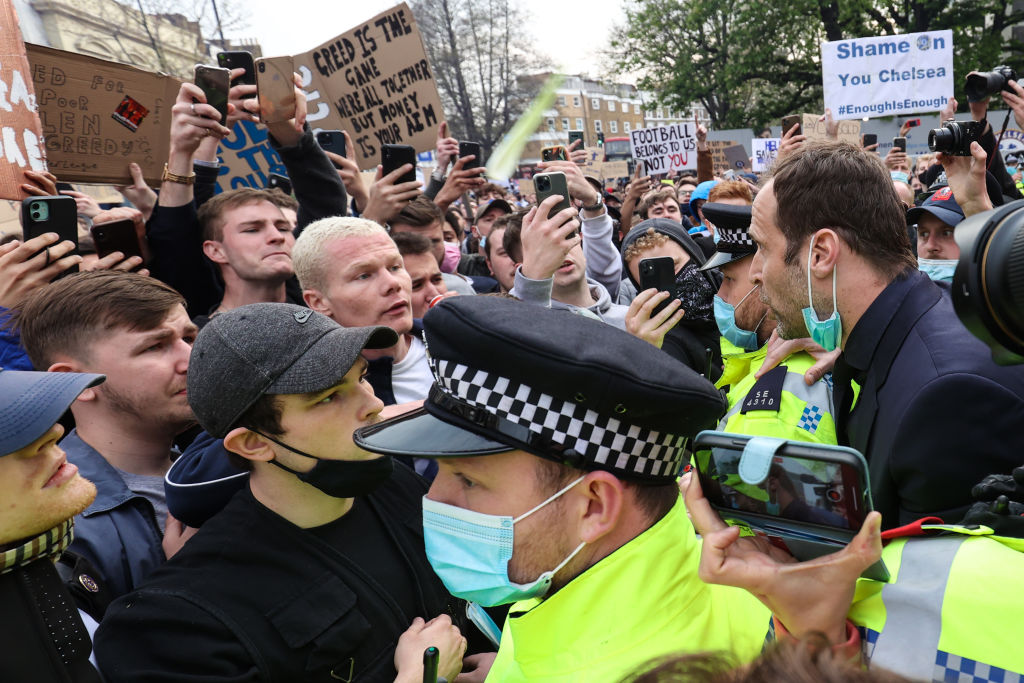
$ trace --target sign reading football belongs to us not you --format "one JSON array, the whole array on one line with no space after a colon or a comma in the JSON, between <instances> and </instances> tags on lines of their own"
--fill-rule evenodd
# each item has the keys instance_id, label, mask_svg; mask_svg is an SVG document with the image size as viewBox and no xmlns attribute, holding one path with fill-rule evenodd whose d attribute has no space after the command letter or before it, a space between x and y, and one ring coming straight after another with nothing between
<instances>
[{"instance_id":1,"label":"sign reading football belongs to us not you","mask_svg":"<svg viewBox=\"0 0 1024 683\"><path fill-rule=\"evenodd\" d=\"M888 116L940 110L954 93L952 30L942 30L900 35L860 38L822 43L824 103L836 119L847 119Z\"/></svg>"}]
</instances>

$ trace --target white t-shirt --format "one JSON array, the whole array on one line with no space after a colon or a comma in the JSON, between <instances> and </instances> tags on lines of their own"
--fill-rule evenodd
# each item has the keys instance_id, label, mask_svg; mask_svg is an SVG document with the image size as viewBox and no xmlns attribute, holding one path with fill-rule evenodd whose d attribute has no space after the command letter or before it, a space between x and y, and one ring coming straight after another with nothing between
<instances>
[{"instance_id":1,"label":"white t-shirt","mask_svg":"<svg viewBox=\"0 0 1024 683\"><path fill-rule=\"evenodd\" d=\"M428 365L426 354L426 349L422 341L417 336L411 336L411 342L404 359L392 364L392 388L396 402L400 404L417 400L425 399L433 382L433 377Z\"/></svg>"}]
</instances>

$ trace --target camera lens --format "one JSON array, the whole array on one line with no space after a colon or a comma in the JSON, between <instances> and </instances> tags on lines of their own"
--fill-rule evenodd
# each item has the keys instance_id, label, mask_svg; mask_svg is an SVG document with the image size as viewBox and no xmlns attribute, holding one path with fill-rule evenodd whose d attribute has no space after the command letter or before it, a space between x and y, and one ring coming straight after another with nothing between
<instances>
[{"instance_id":1,"label":"camera lens","mask_svg":"<svg viewBox=\"0 0 1024 683\"><path fill-rule=\"evenodd\" d=\"M259 71L260 73L264 73L265 71L265 65L264 63L260 63L259 66Z\"/></svg>"},{"instance_id":2,"label":"camera lens","mask_svg":"<svg viewBox=\"0 0 1024 683\"><path fill-rule=\"evenodd\" d=\"M548 178L542 176L537 178L537 189L544 191L550 190L550 182Z\"/></svg>"},{"instance_id":3,"label":"camera lens","mask_svg":"<svg viewBox=\"0 0 1024 683\"><path fill-rule=\"evenodd\" d=\"M40 217L40 213L37 211L31 213L32 217L32 218L38 220Z\"/></svg>"},{"instance_id":4,"label":"camera lens","mask_svg":"<svg viewBox=\"0 0 1024 683\"><path fill-rule=\"evenodd\" d=\"M932 129L928 135L928 145L930 150L934 152L950 152L955 149L957 137L955 130L949 127L944 127L937 129Z\"/></svg>"}]
</instances>

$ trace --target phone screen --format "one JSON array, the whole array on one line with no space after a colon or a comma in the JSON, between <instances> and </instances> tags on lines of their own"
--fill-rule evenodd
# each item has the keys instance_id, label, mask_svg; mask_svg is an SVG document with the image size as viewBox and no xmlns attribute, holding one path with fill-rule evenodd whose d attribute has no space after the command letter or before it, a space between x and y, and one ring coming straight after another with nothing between
<instances>
[{"instance_id":1,"label":"phone screen","mask_svg":"<svg viewBox=\"0 0 1024 683\"><path fill-rule=\"evenodd\" d=\"M481 147L480 143L474 142L466 142L460 141L458 156L463 157L473 155L475 159L466 163L463 167L464 169L477 168L481 166Z\"/></svg>"},{"instance_id":2,"label":"phone screen","mask_svg":"<svg viewBox=\"0 0 1024 683\"><path fill-rule=\"evenodd\" d=\"M716 507L843 529L855 530L860 528L866 515L860 478L857 470L848 464L788 455L777 455L773 457L768 476L758 486L744 483L738 472L742 451L714 446L709 450L699 451L696 456L702 487L707 498Z\"/></svg>"}]
</instances>

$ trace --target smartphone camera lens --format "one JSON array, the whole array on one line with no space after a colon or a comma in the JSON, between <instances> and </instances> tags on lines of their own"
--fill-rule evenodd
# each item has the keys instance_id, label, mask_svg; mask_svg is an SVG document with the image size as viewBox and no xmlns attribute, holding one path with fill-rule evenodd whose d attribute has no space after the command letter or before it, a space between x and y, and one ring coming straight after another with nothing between
<instances>
[{"instance_id":1,"label":"smartphone camera lens","mask_svg":"<svg viewBox=\"0 0 1024 683\"><path fill-rule=\"evenodd\" d=\"M264 73L265 71L265 65L264 63L260 63L259 66L259 71L260 73Z\"/></svg>"},{"instance_id":2,"label":"smartphone camera lens","mask_svg":"<svg viewBox=\"0 0 1024 683\"><path fill-rule=\"evenodd\" d=\"M537 189L547 192L550 188L550 180L546 177L542 176L537 178Z\"/></svg>"}]
</instances>

